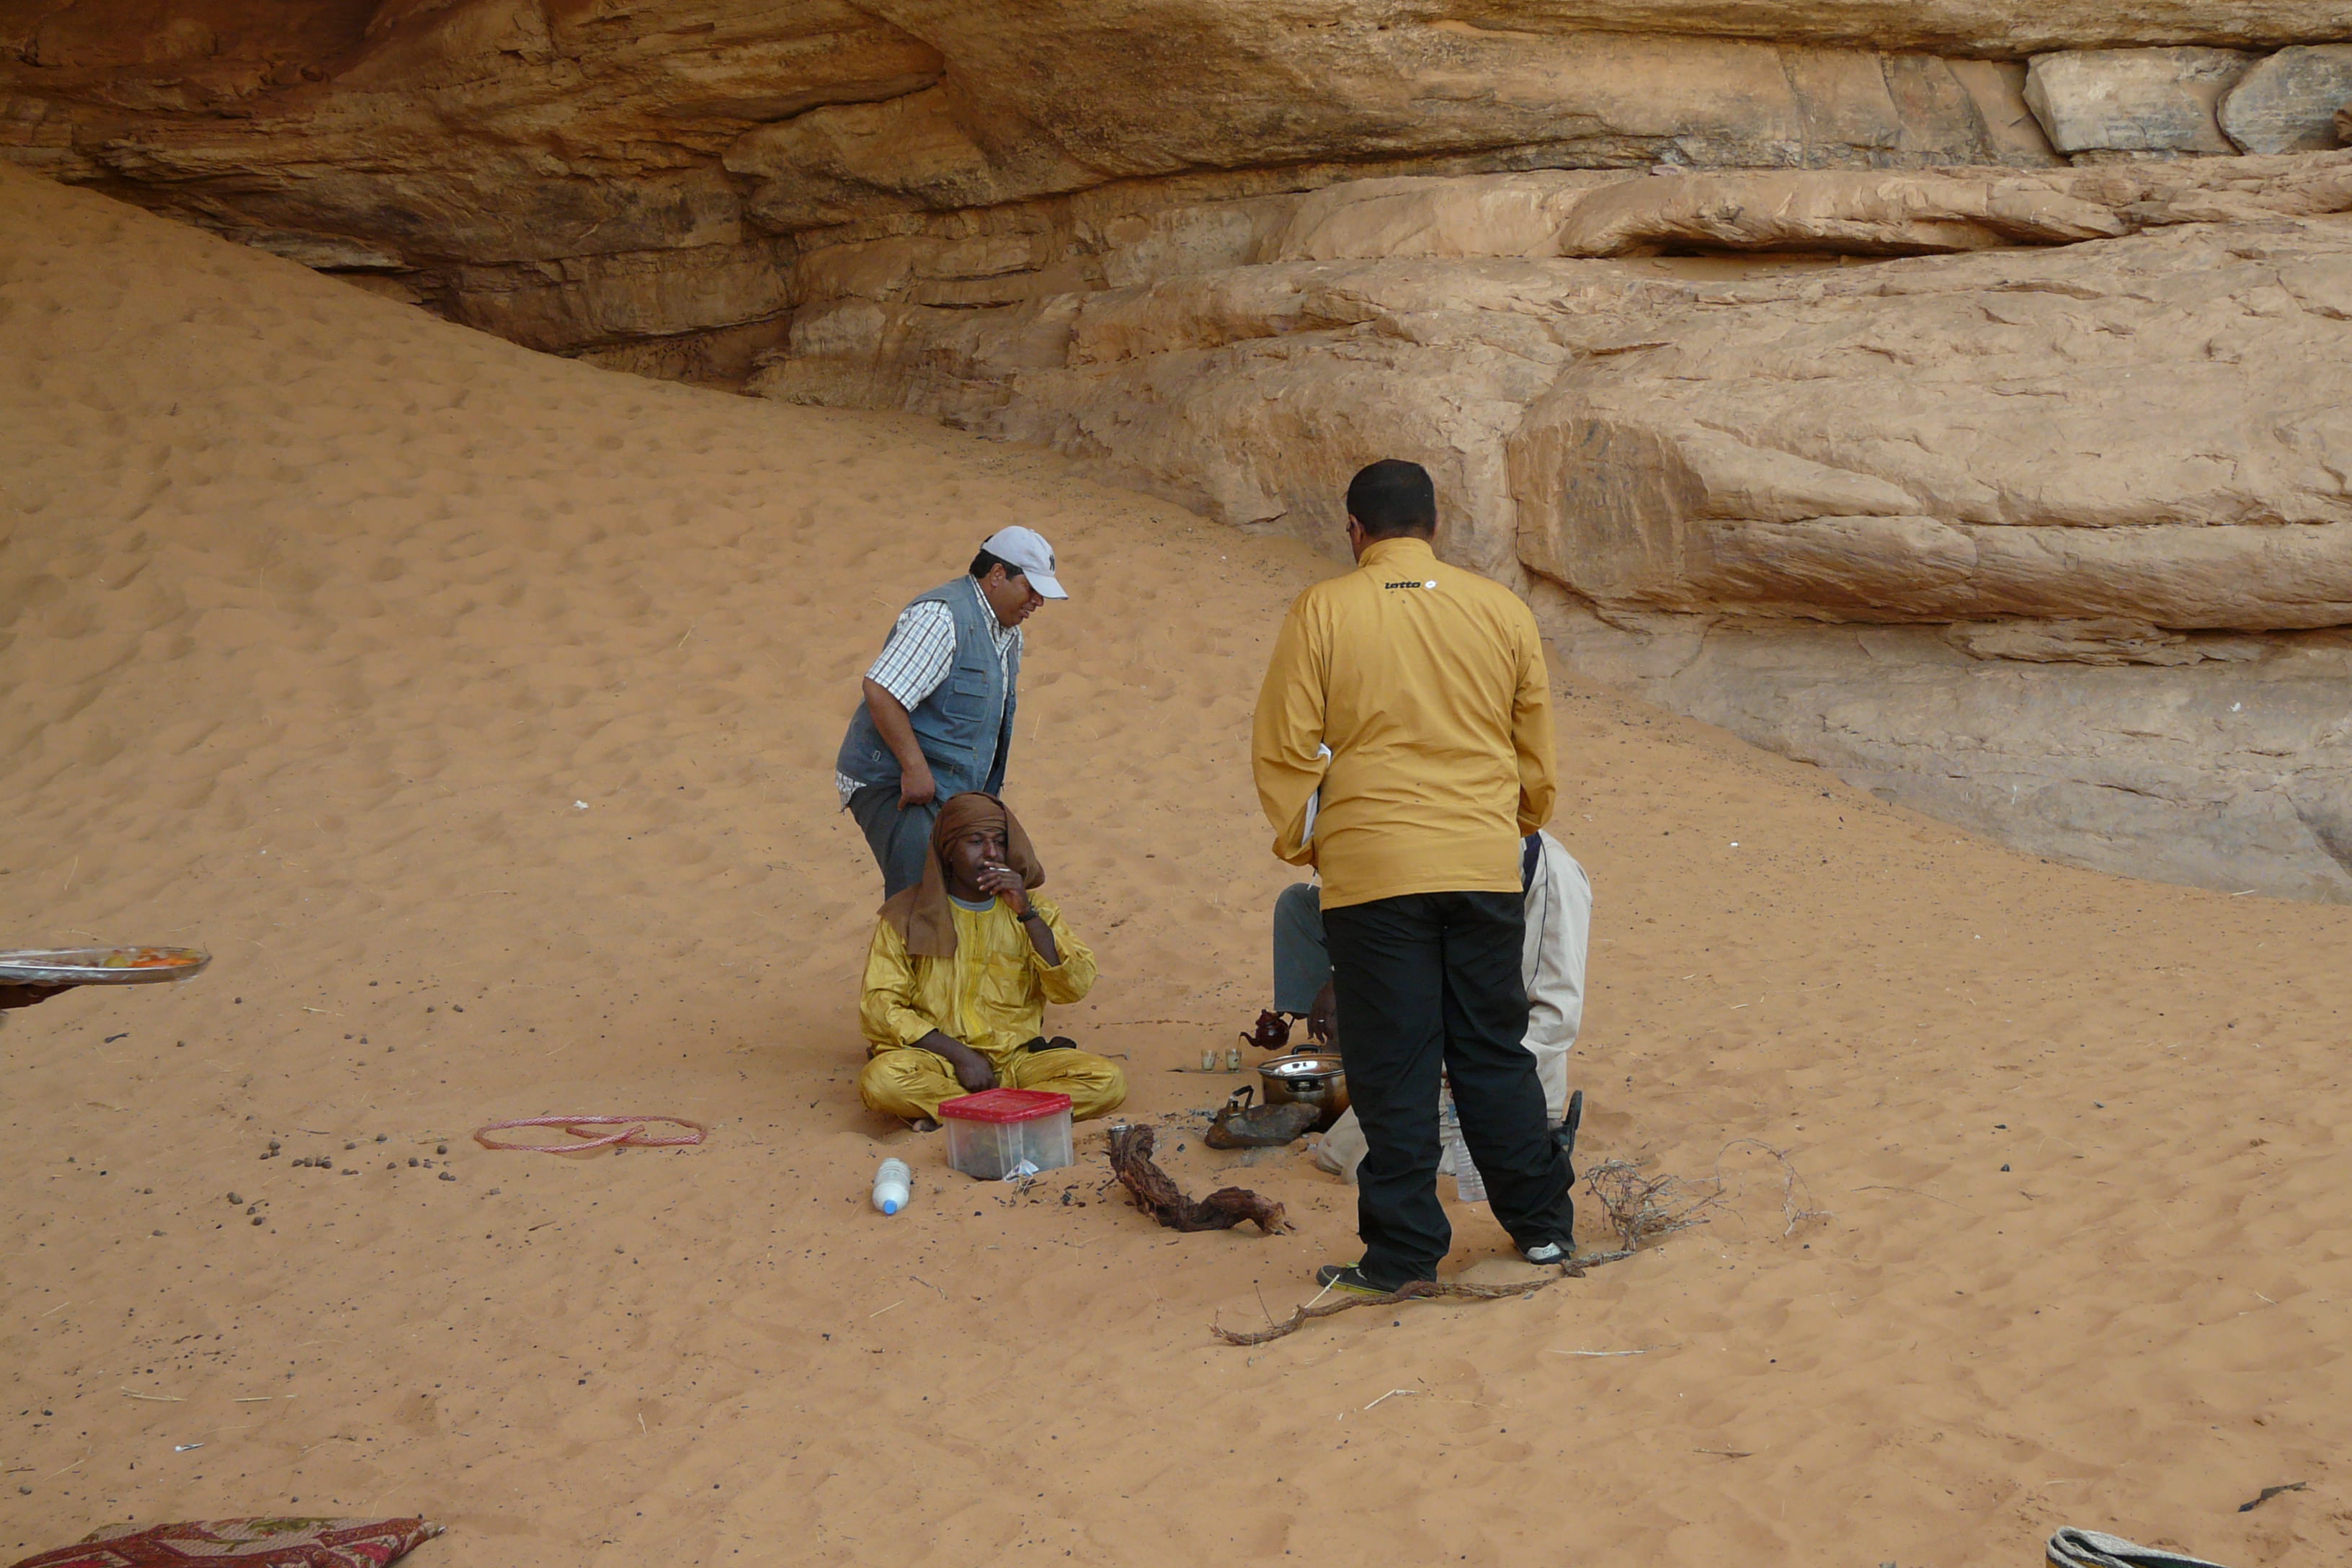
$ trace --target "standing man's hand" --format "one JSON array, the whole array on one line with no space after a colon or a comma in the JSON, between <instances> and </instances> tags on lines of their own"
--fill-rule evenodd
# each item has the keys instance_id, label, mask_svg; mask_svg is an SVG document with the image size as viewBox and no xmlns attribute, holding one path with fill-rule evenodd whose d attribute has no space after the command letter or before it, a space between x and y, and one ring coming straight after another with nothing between
<instances>
[{"instance_id":1,"label":"standing man's hand","mask_svg":"<svg viewBox=\"0 0 2352 1568\"><path fill-rule=\"evenodd\" d=\"M977 1093L997 1086L993 1067L984 1055L936 1029L916 1044L940 1056L950 1062L959 1085L968 1093Z\"/></svg>"},{"instance_id":2,"label":"standing man's hand","mask_svg":"<svg viewBox=\"0 0 2352 1568\"><path fill-rule=\"evenodd\" d=\"M1327 982L1314 999L1307 1017L1307 1031L1311 1038L1328 1048L1336 1048L1337 1017L1335 982Z\"/></svg>"},{"instance_id":3,"label":"standing man's hand","mask_svg":"<svg viewBox=\"0 0 2352 1568\"><path fill-rule=\"evenodd\" d=\"M899 809L930 805L937 797L937 784L928 761L914 732L908 712L892 692L868 676L862 684L866 709L881 739L900 765Z\"/></svg>"}]
</instances>

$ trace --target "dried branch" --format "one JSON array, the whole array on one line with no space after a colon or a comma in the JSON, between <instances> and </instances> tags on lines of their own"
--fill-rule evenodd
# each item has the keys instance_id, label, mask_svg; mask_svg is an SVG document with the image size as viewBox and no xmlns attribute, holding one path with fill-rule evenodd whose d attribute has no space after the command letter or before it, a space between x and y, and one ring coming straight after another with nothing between
<instances>
[{"instance_id":1,"label":"dried branch","mask_svg":"<svg viewBox=\"0 0 2352 1568\"><path fill-rule=\"evenodd\" d=\"M1780 1163L1782 1176L1782 1206L1785 1218L1784 1237L1794 1233L1801 1225L1812 1220L1827 1220L1832 1212L1816 1207L1811 1189L1786 1152L1754 1139L1739 1139L1727 1144L1717 1155L1715 1179L1719 1193L1722 1187L1721 1163L1724 1155L1746 1143L1759 1149Z\"/></svg>"},{"instance_id":2,"label":"dried branch","mask_svg":"<svg viewBox=\"0 0 2352 1568\"><path fill-rule=\"evenodd\" d=\"M1169 1175L1152 1161L1155 1131L1147 1125L1113 1129L1108 1139L1109 1161L1116 1178L1130 1192L1136 1207L1156 1219L1163 1226L1183 1232L1229 1229L1245 1219L1255 1222L1265 1234L1276 1234L1287 1227L1283 1205L1244 1188L1223 1188L1198 1201L1188 1198Z\"/></svg>"},{"instance_id":3,"label":"dried branch","mask_svg":"<svg viewBox=\"0 0 2352 1568\"><path fill-rule=\"evenodd\" d=\"M1712 1193L1700 1194L1672 1174L1645 1175L1636 1162L1612 1158L1591 1167L1586 1173L1586 1186L1599 1202L1611 1226L1628 1253L1671 1232L1708 1222L1708 1211L1723 1200L1720 1181Z\"/></svg>"},{"instance_id":4,"label":"dried branch","mask_svg":"<svg viewBox=\"0 0 2352 1568\"><path fill-rule=\"evenodd\" d=\"M1787 1152L1750 1137L1732 1141L1718 1151L1711 1173L1702 1187L1669 1174L1646 1175L1637 1161L1605 1160L1587 1171L1586 1183L1623 1246L1630 1250L1677 1230L1711 1222L1715 1212L1733 1196L1723 1170L1723 1160L1732 1150L1749 1145L1773 1159L1780 1166L1785 1237L1808 1221L1830 1218L1829 1212L1814 1206L1811 1190Z\"/></svg>"},{"instance_id":5,"label":"dried branch","mask_svg":"<svg viewBox=\"0 0 2352 1568\"><path fill-rule=\"evenodd\" d=\"M1522 1283L1493 1285L1415 1280L1394 1292L1375 1296L1345 1295L1328 1301L1300 1305L1287 1320L1258 1331L1241 1332L1213 1324L1213 1331L1226 1343L1242 1347L1264 1344L1298 1331L1309 1321L1329 1317L1354 1307L1387 1305L1415 1300L1486 1300L1530 1296L1567 1278L1581 1278L1589 1268L1633 1256L1630 1250L1577 1258L1547 1278Z\"/></svg>"}]
</instances>

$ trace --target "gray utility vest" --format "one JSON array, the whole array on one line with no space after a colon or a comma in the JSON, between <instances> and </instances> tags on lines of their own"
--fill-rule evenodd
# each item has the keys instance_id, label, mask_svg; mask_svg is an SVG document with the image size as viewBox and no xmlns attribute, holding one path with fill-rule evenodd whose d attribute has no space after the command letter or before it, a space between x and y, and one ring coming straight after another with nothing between
<instances>
[{"instance_id":1,"label":"gray utility vest","mask_svg":"<svg viewBox=\"0 0 2352 1568\"><path fill-rule=\"evenodd\" d=\"M1016 712L1020 645L1015 640L1000 664L992 631L993 614L974 582L965 576L919 596L908 604L939 603L947 605L954 620L955 647L949 675L930 695L909 711L911 727L934 775L940 802L974 789L998 795L1002 789ZM897 784L902 772L897 758L881 738L862 698L836 756L836 772L865 784Z\"/></svg>"}]
</instances>

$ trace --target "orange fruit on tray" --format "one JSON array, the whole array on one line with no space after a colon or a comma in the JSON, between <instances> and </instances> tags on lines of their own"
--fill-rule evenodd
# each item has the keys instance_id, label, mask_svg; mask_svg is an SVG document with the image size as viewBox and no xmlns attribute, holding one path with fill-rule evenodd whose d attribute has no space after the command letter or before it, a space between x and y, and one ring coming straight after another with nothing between
<instances>
[{"instance_id":1,"label":"orange fruit on tray","mask_svg":"<svg viewBox=\"0 0 2352 1568\"><path fill-rule=\"evenodd\" d=\"M0 983L54 986L95 984L134 984L177 981L193 977L209 964L212 955L201 950L176 946L129 945L75 949L0 951Z\"/></svg>"}]
</instances>

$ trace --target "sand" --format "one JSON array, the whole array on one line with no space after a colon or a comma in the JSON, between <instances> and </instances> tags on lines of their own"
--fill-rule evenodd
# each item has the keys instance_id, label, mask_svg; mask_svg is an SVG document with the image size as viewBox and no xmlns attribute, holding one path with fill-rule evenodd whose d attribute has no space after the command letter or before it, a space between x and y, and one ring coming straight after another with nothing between
<instances>
[{"instance_id":1,"label":"sand","mask_svg":"<svg viewBox=\"0 0 2352 1568\"><path fill-rule=\"evenodd\" d=\"M2025 859L1684 721L1561 681L1562 835L1597 885L1592 993L1573 1076L1591 1099L1585 1151L1727 1185L1714 1222L1527 1300L1355 1311L1252 1352L1211 1338L1306 1300L1316 1263L1352 1257L1351 1194L1289 1151L1234 1173L1290 1206L1292 1235L1161 1233L1108 1194L1099 1126L1081 1135L1081 1163L1018 1195L944 1171L939 1147L859 1108L854 986L877 878L830 791L832 748L889 613L1008 521L1046 531L1076 597L1034 620L1012 792L1105 979L1055 1026L1127 1060L1133 1100L1196 1193L1229 1164L1186 1131L1235 1080L1186 1071L1265 1002L1272 861L1245 773L1245 716L1280 607L1334 562L1087 481L1062 461L891 418L782 408L545 359L106 200L0 174L0 941L194 942L218 957L188 986L71 994L0 1026L0 1553L55 1546L102 1523L257 1512L424 1512L450 1525L422 1565L1336 1562L2027 1564L2063 1523L2274 1568L2339 1563L2350 1542L2345 1070L2352 911L2136 883ZM679 1114L712 1125L704 1148L571 1158L479 1151L467 1135L488 1118L565 1110ZM1456 1207L1455 1269L1507 1273L1506 1241L1482 1207ZM913 1208L885 1219L864 1193L886 1148L915 1163ZM2238 1513L2265 1485L2311 1484Z\"/></svg>"}]
</instances>

